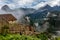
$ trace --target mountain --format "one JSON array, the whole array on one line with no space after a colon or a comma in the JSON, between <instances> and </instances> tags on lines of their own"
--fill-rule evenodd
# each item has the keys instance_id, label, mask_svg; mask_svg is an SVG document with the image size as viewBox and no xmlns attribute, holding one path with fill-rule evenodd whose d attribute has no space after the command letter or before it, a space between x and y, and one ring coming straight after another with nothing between
<instances>
[{"instance_id":1,"label":"mountain","mask_svg":"<svg viewBox=\"0 0 60 40\"><path fill-rule=\"evenodd\" d=\"M52 9L52 10L59 11L60 11L60 6L54 6Z\"/></svg>"},{"instance_id":2,"label":"mountain","mask_svg":"<svg viewBox=\"0 0 60 40\"><path fill-rule=\"evenodd\" d=\"M45 6L40 8L41 9L50 9L52 7L48 5L48 4L46 5Z\"/></svg>"},{"instance_id":3,"label":"mountain","mask_svg":"<svg viewBox=\"0 0 60 40\"><path fill-rule=\"evenodd\" d=\"M0 9L6 12L6 13L10 13L14 15L18 20L19 22L22 21L24 22L23 19L24 16L29 16L33 22L38 22L40 25L37 27L39 28L41 24L43 24L43 19L46 18L46 17L49 11L50 13L51 11L56 13L57 11L57 14L60 10L60 6L56 6L52 7L48 5L44 5L46 6L40 8L37 10L36 10L32 8L18 8L13 10L11 9L6 5L4 6ZM41 19L42 19L42 20L41 21ZM45 29L45 26L44 27ZM39 29L39 30L40 30L41 29Z\"/></svg>"},{"instance_id":4,"label":"mountain","mask_svg":"<svg viewBox=\"0 0 60 40\"><path fill-rule=\"evenodd\" d=\"M41 19L46 18L46 17L49 11L50 12L56 12L57 10L57 14L60 10L60 6L56 6L52 7L47 4L48 5L44 5L46 6L40 8L33 13L26 16L28 16L32 18L30 19L36 20L37 19Z\"/></svg>"},{"instance_id":5,"label":"mountain","mask_svg":"<svg viewBox=\"0 0 60 40\"><path fill-rule=\"evenodd\" d=\"M48 13L48 12L55 11L60 11L60 6L56 6L52 7L47 4L48 5L44 5L46 6L40 8L37 10L36 10L32 8L18 8L11 10L13 9L11 9L6 5L1 8L2 10L12 14L18 19L20 20L23 16L30 16L32 20L33 19L38 19L45 18Z\"/></svg>"},{"instance_id":6,"label":"mountain","mask_svg":"<svg viewBox=\"0 0 60 40\"><path fill-rule=\"evenodd\" d=\"M31 14L25 15L28 16L32 19L34 20L37 19L41 19L45 18L48 12L49 11L45 10L42 12L35 12Z\"/></svg>"},{"instance_id":7,"label":"mountain","mask_svg":"<svg viewBox=\"0 0 60 40\"><path fill-rule=\"evenodd\" d=\"M28 15L29 16L34 19L38 19L42 18L46 16L48 12L52 7L51 7L48 5L45 6L41 8L40 8L33 13Z\"/></svg>"},{"instance_id":8,"label":"mountain","mask_svg":"<svg viewBox=\"0 0 60 40\"><path fill-rule=\"evenodd\" d=\"M1 9L5 11L13 11L8 7L10 6L4 5Z\"/></svg>"},{"instance_id":9,"label":"mountain","mask_svg":"<svg viewBox=\"0 0 60 40\"><path fill-rule=\"evenodd\" d=\"M38 26L35 25L37 29L36 30L38 31L38 30L42 30L40 31L41 32L41 31L45 31L49 27L47 24L45 24L42 26L41 24L43 24L44 23L44 21L43 22L44 18L46 18L47 15L48 13L48 12L52 12L49 14L50 15L50 14L53 15L54 12L54 15L58 15L60 13L60 6L54 6L54 7L50 7L49 5L47 5L43 7L38 9L39 9L34 12L35 13L29 14L25 16L29 16L30 18L33 21L33 23L38 23L39 25ZM58 27L60 26L59 24L59 21L57 21L57 23L54 24L59 25ZM57 29L54 29L57 30L58 29L57 26L56 27ZM60 18L58 18L59 20ZM39 27L41 27L39 28ZM42 27L44 27L42 28ZM49 24L49 23L48 23ZM58 24L57 23L58 23ZM59 30L60 30L60 29Z\"/></svg>"},{"instance_id":10,"label":"mountain","mask_svg":"<svg viewBox=\"0 0 60 40\"><path fill-rule=\"evenodd\" d=\"M56 6L52 7L51 6L47 4L48 5L44 5L46 6L40 8L40 10L44 10L45 9L49 11L60 11L60 6Z\"/></svg>"},{"instance_id":11,"label":"mountain","mask_svg":"<svg viewBox=\"0 0 60 40\"><path fill-rule=\"evenodd\" d=\"M19 20L24 16L28 14L30 14L34 12L36 10L32 8L18 8L11 10L13 9L10 9L8 5L5 5L0 9L6 12L7 13L9 13L13 15Z\"/></svg>"}]
</instances>

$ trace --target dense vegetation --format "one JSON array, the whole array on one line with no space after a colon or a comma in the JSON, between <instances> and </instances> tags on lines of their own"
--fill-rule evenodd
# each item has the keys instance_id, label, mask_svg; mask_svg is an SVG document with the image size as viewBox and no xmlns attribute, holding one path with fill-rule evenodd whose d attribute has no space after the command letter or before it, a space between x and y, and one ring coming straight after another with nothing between
<instances>
[{"instance_id":1,"label":"dense vegetation","mask_svg":"<svg viewBox=\"0 0 60 40\"><path fill-rule=\"evenodd\" d=\"M17 34L9 34L8 31L9 27L5 25L4 24L4 28L3 26L1 30L2 32L0 34L0 40L49 40L47 39L54 40L60 40L60 37L53 38L52 36L53 35L46 32L42 33L41 33L37 35L29 35L31 36L27 35L21 34L23 35Z\"/></svg>"},{"instance_id":2,"label":"dense vegetation","mask_svg":"<svg viewBox=\"0 0 60 40\"><path fill-rule=\"evenodd\" d=\"M40 40L40 39L36 37L23 35L15 34L6 34L8 35L3 36L5 35L0 35L0 40Z\"/></svg>"},{"instance_id":3,"label":"dense vegetation","mask_svg":"<svg viewBox=\"0 0 60 40\"><path fill-rule=\"evenodd\" d=\"M50 38L51 38L51 37L51 36L44 33L42 33L38 35L34 35L30 36L26 35L14 34L8 34L4 35L0 34L0 40L48 40ZM49 40L59 40L60 40L60 37L53 38L53 36L52 39ZM49 36L50 36L50 37L49 37Z\"/></svg>"}]
</instances>

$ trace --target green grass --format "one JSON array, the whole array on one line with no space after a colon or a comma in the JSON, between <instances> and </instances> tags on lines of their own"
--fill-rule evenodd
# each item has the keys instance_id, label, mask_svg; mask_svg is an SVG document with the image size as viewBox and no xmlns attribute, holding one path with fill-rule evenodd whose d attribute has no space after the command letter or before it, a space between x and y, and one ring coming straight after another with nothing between
<instances>
[{"instance_id":1,"label":"green grass","mask_svg":"<svg viewBox=\"0 0 60 40\"><path fill-rule=\"evenodd\" d=\"M5 35L0 35L0 40L41 40L39 38L31 36L24 35L14 34L6 34L8 35L3 36Z\"/></svg>"},{"instance_id":2,"label":"green grass","mask_svg":"<svg viewBox=\"0 0 60 40\"><path fill-rule=\"evenodd\" d=\"M60 37L55 38L58 40L60 40Z\"/></svg>"},{"instance_id":3,"label":"green grass","mask_svg":"<svg viewBox=\"0 0 60 40\"><path fill-rule=\"evenodd\" d=\"M43 34L38 35L34 35L30 36L26 35L14 34L10 34L4 35L0 34L0 40L48 40L48 39L47 35ZM53 40L60 40L60 37L57 37Z\"/></svg>"}]
</instances>

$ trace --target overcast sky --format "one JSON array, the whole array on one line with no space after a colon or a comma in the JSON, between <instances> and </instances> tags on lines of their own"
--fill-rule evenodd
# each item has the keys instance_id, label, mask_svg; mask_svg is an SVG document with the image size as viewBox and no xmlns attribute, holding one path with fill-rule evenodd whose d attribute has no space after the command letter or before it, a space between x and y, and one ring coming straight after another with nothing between
<instances>
[{"instance_id":1,"label":"overcast sky","mask_svg":"<svg viewBox=\"0 0 60 40\"><path fill-rule=\"evenodd\" d=\"M58 5L59 7L60 3L60 0L0 0L0 8L4 5L8 5L11 9L23 7L26 8L38 8L47 4L48 4L53 7L54 6Z\"/></svg>"}]
</instances>

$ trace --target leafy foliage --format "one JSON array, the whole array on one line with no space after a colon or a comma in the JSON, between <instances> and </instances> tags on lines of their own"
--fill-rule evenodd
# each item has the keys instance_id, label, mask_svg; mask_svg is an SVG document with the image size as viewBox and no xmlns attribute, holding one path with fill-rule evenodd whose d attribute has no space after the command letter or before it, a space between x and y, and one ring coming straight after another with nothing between
<instances>
[{"instance_id":1,"label":"leafy foliage","mask_svg":"<svg viewBox=\"0 0 60 40\"><path fill-rule=\"evenodd\" d=\"M60 40L60 37L56 37L55 40Z\"/></svg>"},{"instance_id":2,"label":"leafy foliage","mask_svg":"<svg viewBox=\"0 0 60 40\"><path fill-rule=\"evenodd\" d=\"M26 35L14 34L8 34L5 36L4 36L0 34L0 40L48 40L48 35L44 33L42 33L38 35L34 35L30 36ZM57 37L52 40L60 40L60 37Z\"/></svg>"},{"instance_id":3,"label":"leafy foliage","mask_svg":"<svg viewBox=\"0 0 60 40\"><path fill-rule=\"evenodd\" d=\"M41 40L39 38L35 38L31 36L22 35L18 34L7 34L6 36L0 35L0 40Z\"/></svg>"},{"instance_id":4,"label":"leafy foliage","mask_svg":"<svg viewBox=\"0 0 60 40\"><path fill-rule=\"evenodd\" d=\"M44 33L40 33L42 34L37 35L37 38L40 38L42 40L48 40L48 36Z\"/></svg>"}]
</instances>

